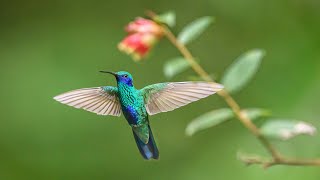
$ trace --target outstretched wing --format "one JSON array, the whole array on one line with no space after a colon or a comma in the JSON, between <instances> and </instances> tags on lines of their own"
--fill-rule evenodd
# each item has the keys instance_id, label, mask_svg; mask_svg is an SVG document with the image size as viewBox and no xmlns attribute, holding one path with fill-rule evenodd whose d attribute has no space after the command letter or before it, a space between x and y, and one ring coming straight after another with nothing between
<instances>
[{"instance_id":1,"label":"outstretched wing","mask_svg":"<svg viewBox=\"0 0 320 180\"><path fill-rule=\"evenodd\" d=\"M103 87L99 87L87 88L79 89L64 93L53 98L56 100L64 104L75 107L76 108L83 109L88 111L93 112L99 115L105 115L120 116L121 114L121 106L117 95L118 89L115 87L109 86L105 86Z\"/></svg>"},{"instance_id":2,"label":"outstretched wing","mask_svg":"<svg viewBox=\"0 0 320 180\"><path fill-rule=\"evenodd\" d=\"M171 111L175 109L213 94L222 89L224 89L222 85L216 83L204 82L175 82L171 83L160 83L147 86L140 90L142 95L144 96L145 106L149 115L158 114L156 113Z\"/></svg>"}]
</instances>

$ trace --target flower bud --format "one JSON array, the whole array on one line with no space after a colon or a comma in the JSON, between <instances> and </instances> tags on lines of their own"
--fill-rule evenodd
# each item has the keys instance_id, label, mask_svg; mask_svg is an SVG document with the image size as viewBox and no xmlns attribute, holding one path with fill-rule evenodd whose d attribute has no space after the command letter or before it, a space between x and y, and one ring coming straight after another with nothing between
<instances>
[{"instance_id":1,"label":"flower bud","mask_svg":"<svg viewBox=\"0 0 320 180\"><path fill-rule=\"evenodd\" d=\"M130 55L132 55L133 59L137 61L140 60L146 56L150 50L161 37L162 37L163 33L162 27L156 23L150 20L142 18L138 18L134 21L129 23L125 29L128 33L127 37L126 37L120 42L118 46L119 50L124 52Z\"/></svg>"},{"instance_id":2,"label":"flower bud","mask_svg":"<svg viewBox=\"0 0 320 180\"><path fill-rule=\"evenodd\" d=\"M148 33L152 34L156 36L162 36L163 32L162 33L162 29L160 25L156 23L151 20L146 19L139 17L140 18L136 18L136 20L132 22L129 23L125 29L128 33L141 33L145 34Z\"/></svg>"}]
</instances>

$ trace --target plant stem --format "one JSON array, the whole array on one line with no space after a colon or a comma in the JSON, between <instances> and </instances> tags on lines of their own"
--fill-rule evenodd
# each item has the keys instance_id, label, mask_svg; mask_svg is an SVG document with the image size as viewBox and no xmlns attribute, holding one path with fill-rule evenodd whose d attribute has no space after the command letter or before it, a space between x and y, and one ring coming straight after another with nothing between
<instances>
[{"instance_id":1,"label":"plant stem","mask_svg":"<svg viewBox=\"0 0 320 180\"><path fill-rule=\"evenodd\" d=\"M216 93L223 98L228 105L233 111L242 124L253 134L254 134L261 143L267 150L272 157L272 160L264 160L261 158L257 158L253 159L250 157L241 157L241 160L247 164L262 164L266 168L275 165L280 165L305 166L309 165L310 166L320 166L320 159L304 160L287 158L281 155L275 147L270 143L266 137L262 135L259 129L241 109L241 107L229 93L227 90L224 89ZM188 62L193 70L202 78L206 81L214 82L214 79L210 77L210 76L194 58L190 51L189 51L185 45L179 42L174 34L170 30L167 26L163 25L162 26L164 34L167 38L180 52ZM157 16L153 11L147 11L146 14L153 19Z\"/></svg>"},{"instance_id":2,"label":"plant stem","mask_svg":"<svg viewBox=\"0 0 320 180\"><path fill-rule=\"evenodd\" d=\"M244 155L240 154L242 155L238 155L238 158L247 165L259 164L266 168L276 165L280 165L297 166L319 166L320 164L320 160L318 159L309 159L311 160L303 159L292 159L280 157L282 158L278 160L271 159L271 160L263 158L259 156L253 155Z\"/></svg>"},{"instance_id":3,"label":"plant stem","mask_svg":"<svg viewBox=\"0 0 320 180\"><path fill-rule=\"evenodd\" d=\"M279 159L280 155L277 151L267 139L261 134L259 130L246 115L247 114L242 113L241 109L239 105L226 90L225 91L224 89L216 93L219 95L223 98L236 115L238 118L246 128L250 130L260 141L265 147L273 157L275 159ZM192 55L188 49L181 43L180 43L170 30L166 27L163 27L163 28L165 35L169 40L181 53L189 63L192 69L206 81L214 82L214 81L204 69L197 63Z\"/></svg>"}]
</instances>

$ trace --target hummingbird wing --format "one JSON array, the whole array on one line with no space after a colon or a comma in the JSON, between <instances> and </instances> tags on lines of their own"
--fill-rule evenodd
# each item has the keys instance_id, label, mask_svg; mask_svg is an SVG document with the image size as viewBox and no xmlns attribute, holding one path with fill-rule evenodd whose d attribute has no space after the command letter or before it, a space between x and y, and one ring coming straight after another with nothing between
<instances>
[{"instance_id":1,"label":"hummingbird wing","mask_svg":"<svg viewBox=\"0 0 320 180\"><path fill-rule=\"evenodd\" d=\"M121 114L121 106L117 95L118 91L117 87L107 86L102 87L84 88L67 92L54 97L54 99L64 104L75 107L76 108L83 109L88 111L93 112L99 115L105 115L120 116Z\"/></svg>"},{"instance_id":2,"label":"hummingbird wing","mask_svg":"<svg viewBox=\"0 0 320 180\"><path fill-rule=\"evenodd\" d=\"M223 89L222 85L216 83L204 82L170 82L166 83L160 83L147 86L140 90L143 96L144 96L145 106L149 115L153 115L158 113L163 112L171 111L175 109L213 94Z\"/></svg>"}]
</instances>

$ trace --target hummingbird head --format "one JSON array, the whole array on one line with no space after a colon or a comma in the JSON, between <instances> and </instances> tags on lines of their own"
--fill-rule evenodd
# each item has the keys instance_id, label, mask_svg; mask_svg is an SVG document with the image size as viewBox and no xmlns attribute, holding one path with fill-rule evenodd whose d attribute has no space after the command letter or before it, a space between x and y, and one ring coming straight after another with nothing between
<instances>
[{"instance_id":1,"label":"hummingbird head","mask_svg":"<svg viewBox=\"0 0 320 180\"><path fill-rule=\"evenodd\" d=\"M125 71L121 71L114 73L116 72L103 71L99 71L103 73L108 73L114 75L117 81L117 83L121 83L125 84L129 86L133 86L133 79L131 74Z\"/></svg>"}]
</instances>

